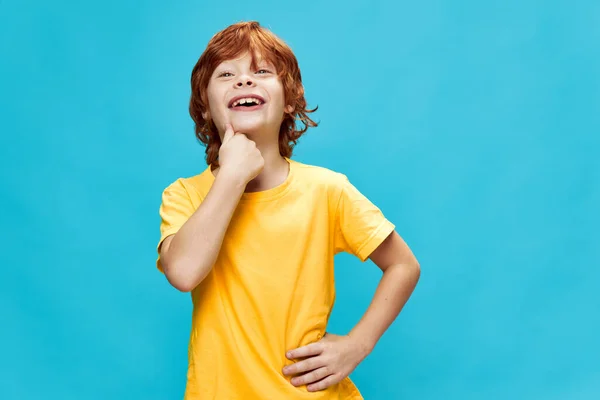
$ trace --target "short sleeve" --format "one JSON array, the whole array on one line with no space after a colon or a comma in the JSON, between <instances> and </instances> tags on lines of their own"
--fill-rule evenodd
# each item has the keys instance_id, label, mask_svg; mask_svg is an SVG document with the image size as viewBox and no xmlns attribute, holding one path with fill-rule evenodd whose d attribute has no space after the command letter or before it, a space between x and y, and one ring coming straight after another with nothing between
<instances>
[{"instance_id":1,"label":"short sleeve","mask_svg":"<svg viewBox=\"0 0 600 400\"><path fill-rule=\"evenodd\" d=\"M157 262L157 268L164 273L161 263L160 256L160 246L167 237L176 233L191 216L194 212L195 208L185 187L181 178L180 178L165 189L162 194L162 202L159 209L159 213L161 218L160 231L160 239L157 246L157 251L158 255Z\"/></svg>"},{"instance_id":2,"label":"short sleeve","mask_svg":"<svg viewBox=\"0 0 600 400\"><path fill-rule=\"evenodd\" d=\"M342 175L341 189L336 214L334 245L336 253L343 251L354 255L364 262L371 254L393 231L396 226L386 219L381 210L377 207L354 186L349 181L346 176Z\"/></svg>"}]
</instances>

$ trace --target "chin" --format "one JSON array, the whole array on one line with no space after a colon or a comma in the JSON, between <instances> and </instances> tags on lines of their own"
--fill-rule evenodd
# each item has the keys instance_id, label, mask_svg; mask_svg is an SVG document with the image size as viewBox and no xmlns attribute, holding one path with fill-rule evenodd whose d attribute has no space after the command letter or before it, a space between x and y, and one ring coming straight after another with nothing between
<instances>
[{"instance_id":1,"label":"chin","mask_svg":"<svg viewBox=\"0 0 600 400\"><path fill-rule=\"evenodd\" d=\"M231 119L232 124L236 132L246 133L250 133L259 131L266 126L265 122L261 119L247 118L241 117Z\"/></svg>"}]
</instances>

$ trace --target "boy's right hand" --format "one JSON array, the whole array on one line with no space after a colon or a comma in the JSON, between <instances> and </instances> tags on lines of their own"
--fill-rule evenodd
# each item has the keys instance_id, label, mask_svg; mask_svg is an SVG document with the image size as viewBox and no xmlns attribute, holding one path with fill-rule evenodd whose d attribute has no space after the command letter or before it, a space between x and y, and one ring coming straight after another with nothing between
<instances>
[{"instance_id":1,"label":"boy's right hand","mask_svg":"<svg viewBox=\"0 0 600 400\"><path fill-rule=\"evenodd\" d=\"M219 151L219 161L220 169L219 174L224 173L237 179L245 185L257 176L262 170L264 166L264 160L260 152L255 143L242 133L235 133L231 124L226 124L226 130Z\"/></svg>"}]
</instances>

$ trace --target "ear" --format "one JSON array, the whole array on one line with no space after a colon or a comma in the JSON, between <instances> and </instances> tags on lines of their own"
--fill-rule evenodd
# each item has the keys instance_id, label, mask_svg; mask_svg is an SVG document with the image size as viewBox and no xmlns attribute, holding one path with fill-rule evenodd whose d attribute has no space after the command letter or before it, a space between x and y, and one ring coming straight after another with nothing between
<instances>
[{"instance_id":1,"label":"ear","mask_svg":"<svg viewBox=\"0 0 600 400\"><path fill-rule=\"evenodd\" d=\"M285 108L285 112L289 114L290 114L294 111L294 107L291 105L287 105Z\"/></svg>"},{"instance_id":2,"label":"ear","mask_svg":"<svg viewBox=\"0 0 600 400\"><path fill-rule=\"evenodd\" d=\"M202 117L205 121L208 120L208 111L202 113Z\"/></svg>"}]
</instances>

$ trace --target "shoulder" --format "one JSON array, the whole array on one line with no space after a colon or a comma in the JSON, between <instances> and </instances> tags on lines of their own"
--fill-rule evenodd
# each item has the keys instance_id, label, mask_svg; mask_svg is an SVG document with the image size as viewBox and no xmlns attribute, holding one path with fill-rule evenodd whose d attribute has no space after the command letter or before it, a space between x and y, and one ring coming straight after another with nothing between
<instances>
[{"instance_id":1,"label":"shoulder","mask_svg":"<svg viewBox=\"0 0 600 400\"><path fill-rule=\"evenodd\" d=\"M186 197L195 202L196 201L204 199L212 184L212 178L207 174L211 174L210 169L206 168L202 173L185 177L180 177L170 183L163 191L163 196L169 196Z\"/></svg>"},{"instance_id":2,"label":"shoulder","mask_svg":"<svg viewBox=\"0 0 600 400\"><path fill-rule=\"evenodd\" d=\"M354 205L365 202L370 202L367 198L350 180L346 174L323 167L299 163L296 169L301 177L299 180L304 183L305 187L315 188L321 191L326 191L330 202L338 204L343 200L350 205Z\"/></svg>"},{"instance_id":3,"label":"shoulder","mask_svg":"<svg viewBox=\"0 0 600 400\"><path fill-rule=\"evenodd\" d=\"M346 175L328 168L320 166L302 163L294 160L295 172L300 180L331 189L341 189L348 180Z\"/></svg>"},{"instance_id":4,"label":"shoulder","mask_svg":"<svg viewBox=\"0 0 600 400\"><path fill-rule=\"evenodd\" d=\"M325 199L331 208L331 212L335 212L349 182L347 176L337 171L325 167L295 162L295 167L296 181L299 188L302 193L312 193L312 195L319 194L316 198Z\"/></svg>"}]
</instances>

